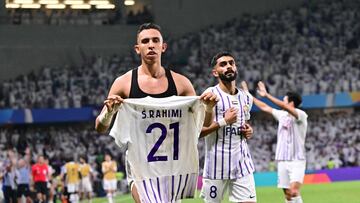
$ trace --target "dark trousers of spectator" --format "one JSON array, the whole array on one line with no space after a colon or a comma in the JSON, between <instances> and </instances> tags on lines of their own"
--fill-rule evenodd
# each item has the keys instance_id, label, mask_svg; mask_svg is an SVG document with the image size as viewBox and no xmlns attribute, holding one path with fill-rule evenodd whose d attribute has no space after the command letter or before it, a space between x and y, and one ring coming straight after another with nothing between
<instances>
[{"instance_id":1,"label":"dark trousers of spectator","mask_svg":"<svg viewBox=\"0 0 360 203\"><path fill-rule=\"evenodd\" d=\"M4 186L4 191L3 189L4 195L4 203L17 203L17 199L16 190L13 190L11 186Z\"/></svg>"}]
</instances>

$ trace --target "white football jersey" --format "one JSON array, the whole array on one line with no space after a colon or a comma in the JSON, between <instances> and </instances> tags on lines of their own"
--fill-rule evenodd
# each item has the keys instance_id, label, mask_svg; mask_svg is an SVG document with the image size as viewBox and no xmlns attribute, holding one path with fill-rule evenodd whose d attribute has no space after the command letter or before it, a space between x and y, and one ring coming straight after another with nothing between
<instances>
[{"instance_id":1,"label":"white football jersey","mask_svg":"<svg viewBox=\"0 0 360 203\"><path fill-rule=\"evenodd\" d=\"M303 111L296 108L297 113L299 118L297 119L286 111L282 110L273 109L272 114L277 121L278 119L277 145L276 149L275 160L282 161L305 160L306 158L305 145L305 141L307 128L308 122L307 124L307 119L308 115Z\"/></svg>"},{"instance_id":2,"label":"white football jersey","mask_svg":"<svg viewBox=\"0 0 360 203\"><path fill-rule=\"evenodd\" d=\"M115 142L121 147L127 146L128 152L128 160L129 166L142 202L174 202L179 199L193 197L196 187L199 165L197 145L198 141L198 137L201 131L205 115L204 106L201 102L198 97L171 96L166 98L155 98L149 97L138 99L125 99L118 112L113 126L111 130L110 135L115 138Z\"/></svg>"},{"instance_id":3,"label":"white football jersey","mask_svg":"<svg viewBox=\"0 0 360 203\"><path fill-rule=\"evenodd\" d=\"M240 128L244 125L246 121L250 119L250 112L253 102L253 98L251 94L240 89L236 95L231 95L221 90L222 89L218 85L207 89L218 96L219 101L215 107L215 115L214 122L224 118L224 112L229 108L234 107L238 109L237 122L233 123L233 124L222 127L205 137L205 162L203 172L203 177L209 179L236 179L245 176L254 172L254 166L246 140L241 134Z\"/></svg>"}]
</instances>

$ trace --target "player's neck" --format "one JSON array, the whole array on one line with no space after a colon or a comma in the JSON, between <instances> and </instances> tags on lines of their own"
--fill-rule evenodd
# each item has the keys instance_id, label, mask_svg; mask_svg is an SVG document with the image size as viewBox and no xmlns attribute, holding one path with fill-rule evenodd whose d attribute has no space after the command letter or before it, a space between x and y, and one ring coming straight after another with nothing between
<instances>
[{"instance_id":1,"label":"player's neck","mask_svg":"<svg viewBox=\"0 0 360 203\"><path fill-rule=\"evenodd\" d=\"M229 95L234 95L236 94L236 90L235 81L230 82L226 82L220 81L219 84L220 89L226 93L231 94Z\"/></svg>"},{"instance_id":2,"label":"player's neck","mask_svg":"<svg viewBox=\"0 0 360 203\"><path fill-rule=\"evenodd\" d=\"M143 63L139 68L140 70L139 74L141 74L141 73L149 76L153 78L159 78L163 76L165 72L163 67L159 64L161 63L147 64Z\"/></svg>"}]
</instances>

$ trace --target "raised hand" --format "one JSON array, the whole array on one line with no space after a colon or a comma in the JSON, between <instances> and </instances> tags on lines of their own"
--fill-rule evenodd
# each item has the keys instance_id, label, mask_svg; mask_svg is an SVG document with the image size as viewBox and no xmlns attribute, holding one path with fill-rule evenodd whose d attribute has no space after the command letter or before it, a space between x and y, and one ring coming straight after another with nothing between
<instances>
[{"instance_id":1,"label":"raised hand","mask_svg":"<svg viewBox=\"0 0 360 203\"><path fill-rule=\"evenodd\" d=\"M258 94L262 97L265 97L267 95L267 91L265 85L262 81L259 81L258 84L258 91L257 89Z\"/></svg>"},{"instance_id":2,"label":"raised hand","mask_svg":"<svg viewBox=\"0 0 360 203\"><path fill-rule=\"evenodd\" d=\"M248 92L249 91L247 83L244 81L241 82L241 87L243 90Z\"/></svg>"},{"instance_id":3,"label":"raised hand","mask_svg":"<svg viewBox=\"0 0 360 203\"><path fill-rule=\"evenodd\" d=\"M124 99L117 95L110 95L104 102L105 107L106 105L107 111L108 113L115 114L118 110Z\"/></svg>"},{"instance_id":4,"label":"raised hand","mask_svg":"<svg viewBox=\"0 0 360 203\"><path fill-rule=\"evenodd\" d=\"M207 92L203 93L200 97L200 100L206 105L206 109L212 109L216 104L219 100L216 94L215 94L211 92Z\"/></svg>"}]
</instances>

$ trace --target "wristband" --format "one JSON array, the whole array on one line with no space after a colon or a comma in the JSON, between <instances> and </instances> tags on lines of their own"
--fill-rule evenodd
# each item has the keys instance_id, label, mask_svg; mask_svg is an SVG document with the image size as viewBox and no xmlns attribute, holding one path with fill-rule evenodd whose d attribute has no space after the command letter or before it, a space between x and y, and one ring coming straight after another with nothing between
<instances>
[{"instance_id":1,"label":"wristband","mask_svg":"<svg viewBox=\"0 0 360 203\"><path fill-rule=\"evenodd\" d=\"M113 114L114 116L119 109L121 105L122 104L115 104L113 107L112 111L108 111L107 107L106 110L100 114L98 118L100 123L106 126L110 126L112 120Z\"/></svg>"},{"instance_id":2,"label":"wristband","mask_svg":"<svg viewBox=\"0 0 360 203\"><path fill-rule=\"evenodd\" d=\"M223 118L224 119L220 119L217 123L218 123L220 127L226 126L227 124L226 120Z\"/></svg>"},{"instance_id":3,"label":"wristband","mask_svg":"<svg viewBox=\"0 0 360 203\"><path fill-rule=\"evenodd\" d=\"M112 119L112 118L114 114L109 112L107 112L107 110L105 111L104 112L100 114L98 118L100 123L106 126L110 126Z\"/></svg>"},{"instance_id":4,"label":"wristband","mask_svg":"<svg viewBox=\"0 0 360 203\"><path fill-rule=\"evenodd\" d=\"M210 113L214 112L213 111L213 107L208 105L206 105L205 108L205 112Z\"/></svg>"}]
</instances>

